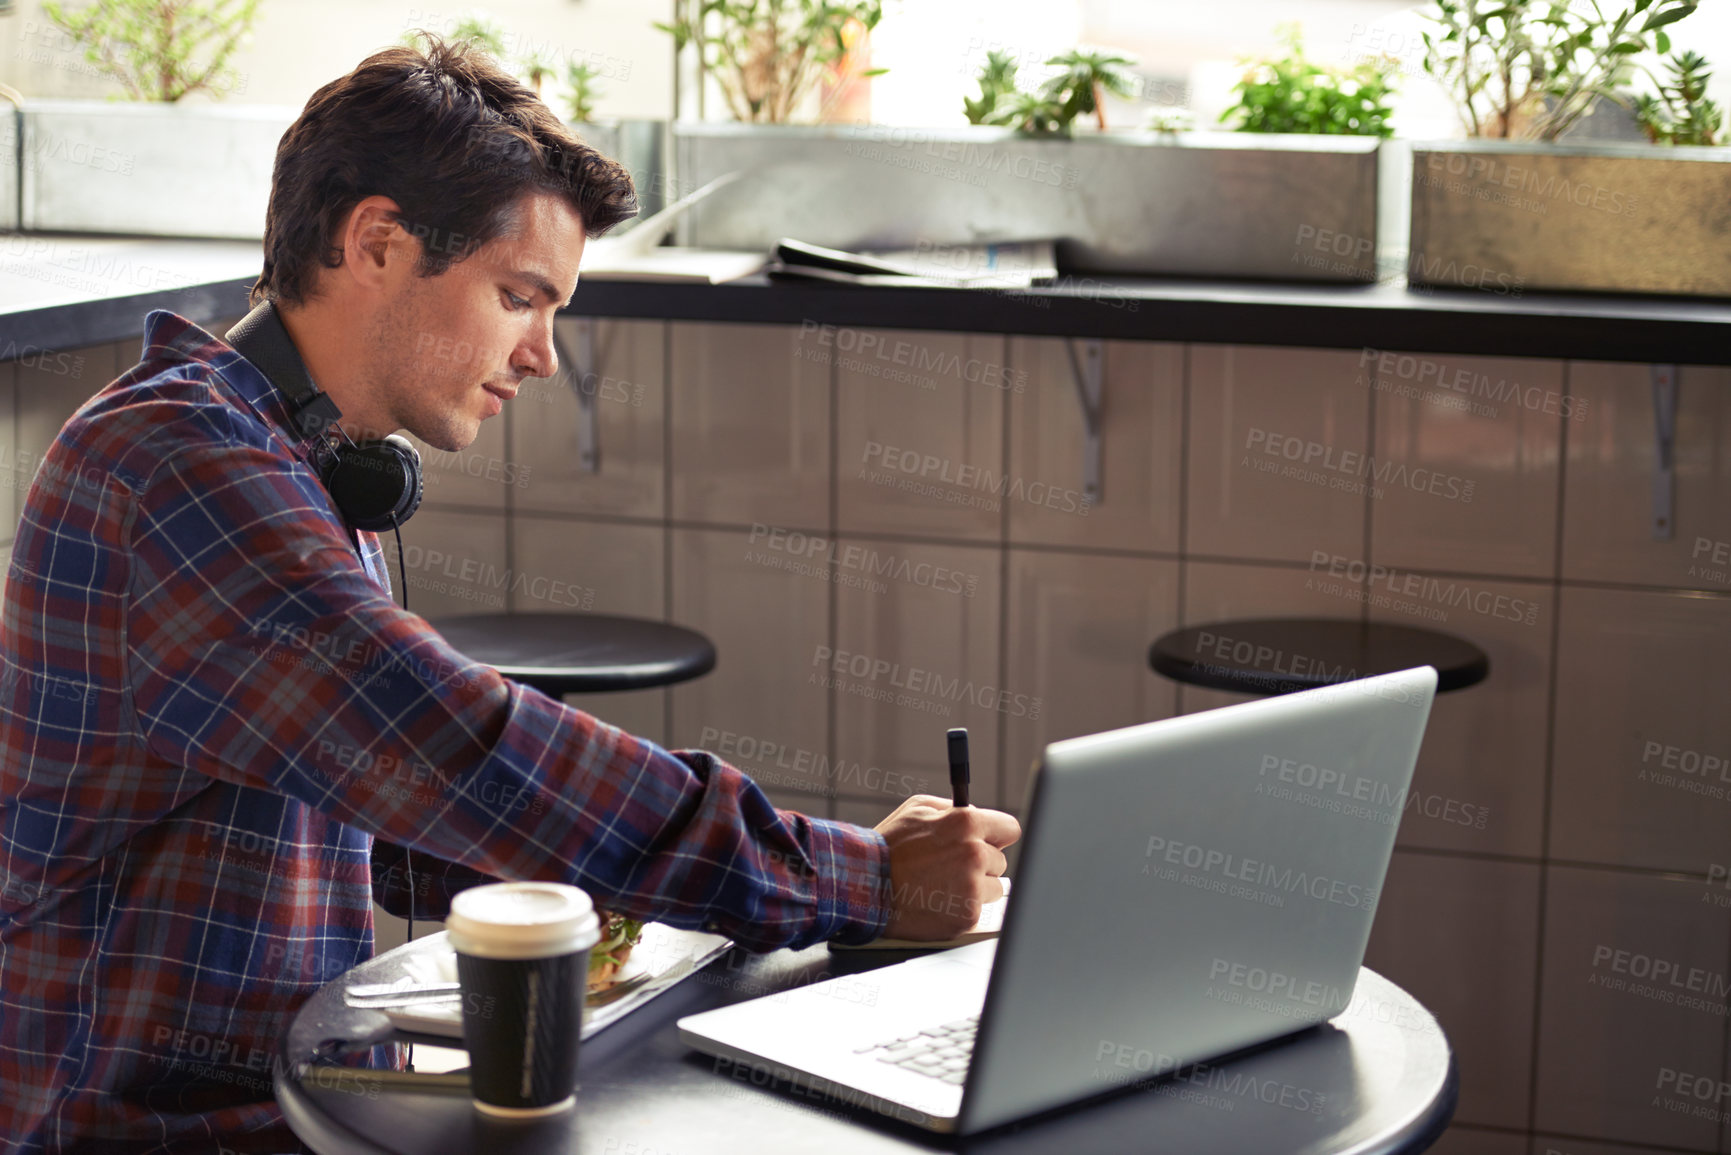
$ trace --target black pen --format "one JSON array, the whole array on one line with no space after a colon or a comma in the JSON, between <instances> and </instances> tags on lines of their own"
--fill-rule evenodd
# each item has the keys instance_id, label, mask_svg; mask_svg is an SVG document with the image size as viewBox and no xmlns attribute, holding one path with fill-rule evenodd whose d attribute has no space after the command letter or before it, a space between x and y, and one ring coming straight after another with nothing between
<instances>
[{"instance_id":1,"label":"black pen","mask_svg":"<svg viewBox=\"0 0 1731 1155\"><path fill-rule=\"evenodd\" d=\"M968 733L967 728L953 728L947 731L948 756L953 805L957 807L969 807L969 766Z\"/></svg>"}]
</instances>

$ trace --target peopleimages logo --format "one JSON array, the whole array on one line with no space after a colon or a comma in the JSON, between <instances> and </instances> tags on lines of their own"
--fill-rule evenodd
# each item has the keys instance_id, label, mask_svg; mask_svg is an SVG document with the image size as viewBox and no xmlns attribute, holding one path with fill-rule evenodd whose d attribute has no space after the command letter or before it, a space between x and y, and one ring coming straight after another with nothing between
<instances>
[{"instance_id":1,"label":"peopleimages logo","mask_svg":"<svg viewBox=\"0 0 1731 1155\"><path fill-rule=\"evenodd\" d=\"M973 597L977 589L980 577L928 562L915 562L893 553L883 553L869 545L839 543L822 536L754 523L748 540L752 545L761 544L774 553L798 559L802 566L793 572L806 572L825 580L833 579L839 584L857 584L843 579L847 574L864 578L885 577L937 591ZM747 553L746 559L775 568L794 569L777 558L758 553ZM873 592L882 592L888 587L879 582Z\"/></svg>"},{"instance_id":2,"label":"peopleimages logo","mask_svg":"<svg viewBox=\"0 0 1731 1155\"><path fill-rule=\"evenodd\" d=\"M84 141L52 133L38 132L26 135L23 150L26 166L33 169L42 167L42 162L63 163L121 175L132 175L136 156L132 153L122 153ZM0 157L0 168L11 167L13 157Z\"/></svg>"},{"instance_id":3,"label":"peopleimages logo","mask_svg":"<svg viewBox=\"0 0 1731 1155\"><path fill-rule=\"evenodd\" d=\"M1402 813L1409 810L1446 823L1484 830L1488 821L1489 808L1442 797L1393 787L1390 783L1270 753L1262 755L1255 794L1391 826L1396 825Z\"/></svg>"},{"instance_id":4,"label":"peopleimages logo","mask_svg":"<svg viewBox=\"0 0 1731 1155\"><path fill-rule=\"evenodd\" d=\"M878 332L803 320L798 340L803 343L810 337L821 347L883 361L896 366L1018 393L1025 392L1029 373L975 357L963 358L958 353Z\"/></svg>"},{"instance_id":5,"label":"peopleimages logo","mask_svg":"<svg viewBox=\"0 0 1731 1155\"><path fill-rule=\"evenodd\" d=\"M21 366L78 379L82 373L85 359L82 354L72 354L26 343L21 346L14 340L8 340L0 350L0 363L15 362Z\"/></svg>"},{"instance_id":6,"label":"peopleimages logo","mask_svg":"<svg viewBox=\"0 0 1731 1155\"><path fill-rule=\"evenodd\" d=\"M1374 266L1374 243L1372 239L1343 233L1309 224L1300 224L1295 239L1292 261L1313 269L1332 273L1363 274L1370 272Z\"/></svg>"},{"instance_id":7,"label":"peopleimages logo","mask_svg":"<svg viewBox=\"0 0 1731 1155\"><path fill-rule=\"evenodd\" d=\"M1731 1094L1731 1082L1710 1074L1696 1074L1668 1067L1660 1067L1658 1073L1655 1094L1649 1104L1652 1109L1718 1124L1731 1121L1731 1111L1720 1106Z\"/></svg>"},{"instance_id":8,"label":"peopleimages logo","mask_svg":"<svg viewBox=\"0 0 1731 1155\"><path fill-rule=\"evenodd\" d=\"M1211 960L1208 977L1210 983L1220 983L1245 993L1237 998L1216 998L1220 1001L1251 1005L1281 1013L1287 1009L1279 1004L1288 1003L1320 1011L1319 1018L1346 1009L1351 1003L1350 992L1333 985L1303 979L1278 971L1216 957ZM1288 1013L1286 1017L1308 1017ZM1259 997L1270 1006L1257 1001Z\"/></svg>"},{"instance_id":9,"label":"peopleimages logo","mask_svg":"<svg viewBox=\"0 0 1731 1155\"><path fill-rule=\"evenodd\" d=\"M1214 672L1229 668L1249 667L1260 673L1302 677L1320 682L1339 683L1362 677L1355 668L1336 664L1301 653L1293 653L1261 643L1200 629L1197 634L1194 650L1197 655L1223 664L1217 667L1205 662L1200 668Z\"/></svg>"},{"instance_id":10,"label":"peopleimages logo","mask_svg":"<svg viewBox=\"0 0 1731 1155\"><path fill-rule=\"evenodd\" d=\"M440 479L432 474L433 470L456 472L517 488L529 488L531 465L508 461L476 452L432 450L423 456L427 481L435 486Z\"/></svg>"},{"instance_id":11,"label":"peopleimages logo","mask_svg":"<svg viewBox=\"0 0 1731 1155\"><path fill-rule=\"evenodd\" d=\"M191 275L182 269L134 262L119 255L86 245L67 245L51 240L21 236L0 238L0 261L5 263L7 272L70 287L88 287L93 283L105 286L132 286L142 289L181 288L191 283Z\"/></svg>"},{"instance_id":12,"label":"peopleimages logo","mask_svg":"<svg viewBox=\"0 0 1731 1155\"><path fill-rule=\"evenodd\" d=\"M860 478L876 484L896 484L899 488L926 496L937 496L961 504L979 504L973 494L988 494L1001 499L1018 500L1064 512L1087 516L1092 504L1077 490L998 473L992 470L869 440L863 450ZM869 472L867 466L882 466L884 473ZM984 503L981 507L996 512L997 503ZM954 487L948 491L936 489L937 484Z\"/></svg>"},{"instance_id":13,"label":"peopleimages logo","mask_svg":"<svg viewBox=\"0 0 1731 1155\"><path fill-rule=\"evenodd\" d=\"M1638 198L1600 186L1568 179L1554 174L1541 178L1538 172L1530 168L1509 164L1495 157L1457 153L1432 152L1427 156L1427 166L1432 173L1446 173L1483 186L1493 185L1506 189L1515 189L1535 197L1553 201L1562 201L1614 215L1633 215L1639 204Z\"/></svg>"},{"instance_id":14,"label":"peopleimages logo","mask_svg":"<svg viewBox=\"0 0 1731 1155\"><path fill-rule=\"evenodd\" d=\"M826 672L808 674L808 683L844 691L875 700L913 707L949 716L948 703L964 703L1017 717L1040 718L1043 700L959 677L948 677L938 672L821 645L815 648L812 665ZM887 681L890 690L867 684Z\"/></svg>"},{"instance_id":15,"label":"peopleimages logo","mask_svg":"<svg viewBox=\"0 0 1731 1155\"><path fill-rule=\"evenodd\" d=\"M1254 426L1247 431L1246 458L1240 463L1264 472L1276 472L1282 460L1292 465L1283 476L1296 476L1303 480L1355 493L1363 492L1368 478L1372 495L1381 498L1384 486L1393 485L1434 496L1471 503L1476 482L1423 467L1411 467L1403 462L1376 459L1374 455L1356 451L1340 450L1328 444ZM1274 460L1262 461L1250 454Z\"/></svg>"},{"instance_id":16,"label":"peopleimages logo","mask_svg":"<svg viewBox=\"0 0 1731 1155\"><path fill-rule=\"evenodd\" d=\"M1361 351L1360 370L1370 369L1370 378L1378 390L1410 398L1421 398L1437 405L1494 417L1498 410L1476 402L1513 403L1530 411L1579 421L1586 420L1588 400L1551 389L1542 389L1461 366L1413 355L1395 353L1368 347Z\"/></svg>"},{"instance_id":17,"label":"peopleimages logo","mask_svg":"<svg viewBox=\"0 0 1731 1155\"><path fill-rule=\"evenodd\" d=\"M1372 908L1376 902L1376 889L1362 886L1213 849L1153 835L1148 838L1142 874L1231 894L1230 883L1242 883L1286 894L1300 894L1350 908ZM1272 906L1285 906L1280 894L1233 893ZM1158 870L1157 863L1214 877L1178 876L1175 870Z\"/></svg>"},{"instance_id":18,"label":"peopleimages logo","mask_svg":"<svg viewBox=\"0 0 1731 1155\"><path fill-rule=\"evenodd\" d=\"M1462 263L1453 259L1429 258L1421 251L1415 250L1409 254L1408 277L1414 281L1429 284L1455 285L1518 298L1522 293L1524 278L1488 268L1471 262Z\"/></svg>"},{"instance_id":19,"label":"peopleimages logo","mask_svg":"<svg viewBox=\"0 0 1731 1155\"><path fill-rule=\"evenodd\" d=\"M1150 1087L1149 1092L1223 1110L1233 1110L1243 1098L1321 1117L1327 1098L1315 1090L1256 1076L1239 1069L1200 1063L1183 1066L1172 1056L1115 1040L1101 1040L1097 1048L1091 1080L1119 1085L1165 1075L1165 1080ZM1196 1089L1217 1092L1222 1094L1199 1093Z\"/></svg>"},{"instance_id":20,"label":"peopleimages logo","mask_svg":"<svg viewBox=\"0 0 1731 1155\"><path fill-rule=\"evenodd\" d=\"M1440 608L1464 608L1484 616L1531 626L1539 621L1540 603L1488 590L1468 582L1430 577L1323 551L1312 551L1306 588L1343 597L1353 602L1367 602L1374 608L1388 608L1441 621L1448 617Z\"/></svg>"},{"instance_id":21,"label":"peopleimages logo","mask_svg":"<svg viewBox=\"0 0 1731 1155\"><path fill-rule=\"evenodd\" d=\"M1731 976L1673 960L1598 944L1593 949L1591 965L1595 973L1587 984L1614 990L1625 990L1656 1001L1698 1009L1722 1008L1722 1001L1731 995Z\"/></svg>"},{"instance_id":22,"label":"peopleimages logo","mask_svg":"<svg viewBox=\"0 0 1731 1155\"><path fill-rule=\"evenodd\" d=\"M700 734L698 745L748 769L754 781L786 786L809 791L814 789L814 780L822 784L817 792L833 795L837 790L851 786L863 792L888 794L903 797L924 791L927 785L924 779L913 779L903 772L890 771L841 758L832 762L828 755L705 725ZM771 775L766 770L791 770L791 775Z\"/></svg>"},{"instance_id":23,"label":"peopleimages logo","mask_svg":"<svg viewBox=\"0 0 1731 1155\"><path fill-rule=\"evenodd\" d=\"M566 582L507 568L501 569L491 563L449 554L443 551L410 544L404 551L403 565L418 575L439 574L463 585L498 590L507 589L538 601L547 601L587 611L593 603L595 590Z\"/></svg>"},{"instance_id":24,"label":"peopleimages logo","mask_svg":"<svg viewBox=\"0 0 1731 1155\"><path fill-rule=\"evenodd\" d=\"M1687 576L1719 584L1731 584L1731 542L1696 536Z\"/></svg>"},{"instance_id":25,"label":"peopleimages logo","mask_svg":"<svg viewBox=\"0 0 1731 1155\"><path fill-rule=\"evenodd\" d=\"M1676 770L1689 775L1717 776L1720 781L1731 782L1731 757L1709 753L1649 739L1644 744L1642 758L1643 765L1656 762L1661 769Z\"/></svg>"}]
</instances>

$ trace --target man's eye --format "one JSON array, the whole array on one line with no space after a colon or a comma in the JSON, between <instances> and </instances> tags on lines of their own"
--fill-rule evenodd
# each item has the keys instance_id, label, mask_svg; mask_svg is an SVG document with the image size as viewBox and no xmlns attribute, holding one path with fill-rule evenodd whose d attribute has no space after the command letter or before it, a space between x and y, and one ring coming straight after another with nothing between
<instances>
[{"instance_id":1,"label":"man's eye","mask_svg":"<svg viewBox=\"0 0 1731 1155\"><path fill-rule=\"evenodd\" d=\"M507 291L505 295L511 307L515 309L524 309L530 306L531 302L529 299L519 297Z\"/></svg>"}]
</instances>

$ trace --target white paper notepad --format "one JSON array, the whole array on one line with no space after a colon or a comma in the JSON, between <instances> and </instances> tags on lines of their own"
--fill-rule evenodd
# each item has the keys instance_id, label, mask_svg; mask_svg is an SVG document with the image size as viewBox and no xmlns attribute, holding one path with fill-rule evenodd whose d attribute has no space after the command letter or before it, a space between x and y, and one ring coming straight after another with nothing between
<instances>
[{"instance_id":1,"label":"white paper notepad","mask_svg":"<svg viewBox=\"0 0 1731 1155\"><path fill-rule=\"evenodd\" d=\"M882 938L858 945L846 945L832 942L830 946L833 951L854 950L928 950L947 949L997 937L1001 932L1012 880L1003 876L1004 897L983 906L979 919L972 928L957 937L948 940L929 942L891 938Z\"/></svg>"}]
</instances>

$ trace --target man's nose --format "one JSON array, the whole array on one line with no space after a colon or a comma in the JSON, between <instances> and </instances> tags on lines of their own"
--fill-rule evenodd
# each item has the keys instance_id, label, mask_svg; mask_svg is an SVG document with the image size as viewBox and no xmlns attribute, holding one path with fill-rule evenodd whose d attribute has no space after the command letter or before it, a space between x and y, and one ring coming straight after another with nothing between
<instances>
[{"instance_id":1,"label":"man's nose","mask_svg":"<svg viewBox=\"0 0 1731 1155\"><path fill-rule=\"evenodd\" d=\"M553 318L550 314L544 322L538 322L525 337L514 352L513 367L526 376L546 378L554 376L558 367L558 359L553 339Z\"/></svg>"}]
</instances>

